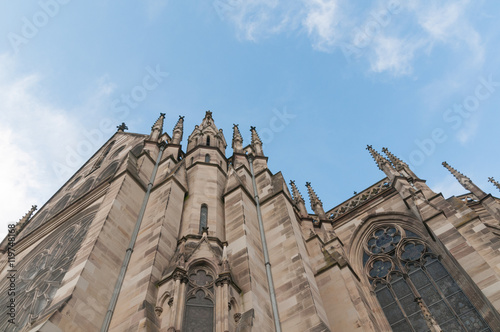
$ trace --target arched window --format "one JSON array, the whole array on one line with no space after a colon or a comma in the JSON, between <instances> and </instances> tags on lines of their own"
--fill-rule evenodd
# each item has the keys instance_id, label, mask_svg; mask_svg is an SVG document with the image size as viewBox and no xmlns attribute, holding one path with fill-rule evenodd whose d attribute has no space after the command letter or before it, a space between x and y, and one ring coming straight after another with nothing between
<instances>
[{"instance_id":1,"label":"arched window","mask_svg":"<svg viewBox=\"0 0 500 332\"><path fill-rule=\"evenodd\" d=\"M208 208L206 204L202 204L200 211L200 216L199 233L201 234L203 230L203 228L206 228L207 226L208 212Z\"/></svg>"},{"instance_id":2,"label":"arched window","mask_svg":"<svg viewBox=\"0 0 500 332\"><path fill-rule=\"evenodd\" d=\"M206 145L209 146L210 146L210 136L207 136L206 139Z\"/></svg>"},{"instance_id":3,"label":"arched window","mask_svg":"<svg viewBox=\"0 0 500 332\"><path fill-rule=\"evenodd\" d=\"M429 324L437 323L443 331L492 331L446 269L441 263L438 257L421 238L412 232L395 225L386 225L377 228L369 235L364 245L364 255L363 259L366 273L384 313L393 331L427 331Z\"/></svg>"},{"instance_id":4,"label":"arched window","mask_svg":"<svg viewBox=\"0 0 500 332\"><path fill-rule=\"evenodd\" d=\"M205 156L205 162L208 163L210 162L210 156L211 155L207 154Z\"/></svg>"},{"instance_id":5,"label":"arched window","mask_svg":"<svg viewBox=\"0 0 500 332\"><path fill-rule=\"evenodd\" d=\"M115 142L116 141L112 141L107 147L98 159L94 165L94 169L95 169L99 168L106 157L109 153L113 146Z\"/></svg>"},{"instance_id":6,"label":"arched window","mask_svg":"<svg viewBox=\"0 0 500 332\"><path fill-rule=\"evenodd\" d=\"M191 165L193 165L194 159L195 158L191 157L190 162Z\"/></svg>"},{"instance_id":7,"label":"arched window","mask_svg":"<svg viewBox=\"0 0 500 332\"><path fill-rule=\"evenodd\" d=\"M188 273L188 279L186 303L183 328L182 331L193 332L214 332L214 279L210 272L200 267Z\"/></svg>"}]
</instances>

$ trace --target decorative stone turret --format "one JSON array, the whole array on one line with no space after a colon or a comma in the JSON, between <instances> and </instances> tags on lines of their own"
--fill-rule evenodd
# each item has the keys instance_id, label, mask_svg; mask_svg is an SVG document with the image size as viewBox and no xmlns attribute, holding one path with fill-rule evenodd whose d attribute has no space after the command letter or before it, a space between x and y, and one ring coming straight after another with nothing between
<instances>
[{"instance_id":1,"label":"decorative stone turret","mask_svg":"<svg viewBox=\"0 0 500 332\"><path fill-rule=\"evenodd\" d=\"M183 128L184 116L179 116L179 120L178 121L174 127L173 132L172 139L171 143L174 144L178 145L181 143L183 135Z\"/></svg>"},{"instance_id":2,"label":"decorative stone turret","mask_svg":"<svg viewBox=\"0 0 500 332\"><path fill-rule=\"evenodd\" d=\"M252 126L251 127L250 129L251 133L251 145L256 156L262 156L264 155L262 146L262 142L256 130L256 127Z\"/></svg>"},{"instance_id":3,"label":"decorative stone turret","mask_svg":"<svg viewBox=\"0 0 500 332\"><path fill-rule=\"evenodd\" d=\"M233 124L233 134L232 145L233 153L243 153L243 139L240 132L237 124Z\"/></svg>"},{"instance_id":4,"label":"decorative stone turret","mask_svg":"<svg viewBox=\"0 0 500 332\"><path fill-rule=\"evenodd\" d=\"M310 182L306 182L306 186L308 190L309 197L311 205L311 207L315 214L321 219L326 219L326 215L324 211L322 202L321 201L316 194L312 188Z\"/></svg>"},{"instance_id":5,"label":"decorative stone turret","mask_svg":"<svg viewBox=\"0 0 500 332\"><path fill-rule=\"evenodd\" d=\"M300 215L303 217L307 217L308 215L304 200L295 184L295 181L290 181L290 185L292 189L292 194L295 205L299 211Z\"/></svg>"},{"instance_id":6,"label":"decorative stone turret","mask_svg":"<svg viewBox=\"0 0 500 332\"><path fill-rule=\"evenodd\" d=\"M205 116L200 125L195 126L195 128L191 134L188 139L188 143L187 152L188 153L196 147L198 146L202 146L217 147L225 156L225 149L227 145L224 137L222 129L219 129L215 126L211 111L207 111Z\"/></svg>"},{"instance_id":7,"label":"decorative stone turret","mask_svg":"<svg viewBox=\"0 0 500 332\"><path fill-rule=\"evenodd\" d=\"M160 113L160 115L152 127L151 133L149 137L151 138L148 138L152 141L157 141L162 133L163 131L163 124L165 116L165 113Z\"/></svg>"}]
</instances>

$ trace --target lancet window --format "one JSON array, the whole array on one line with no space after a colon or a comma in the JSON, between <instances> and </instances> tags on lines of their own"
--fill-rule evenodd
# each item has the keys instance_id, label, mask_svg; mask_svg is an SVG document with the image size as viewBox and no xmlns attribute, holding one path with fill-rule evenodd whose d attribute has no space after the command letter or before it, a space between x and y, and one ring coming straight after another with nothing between
<instances>
[{"instance_id":1,"label":"lancet window","mask_svg":"<svg viewBox=\"0 0 500 332\"><path fill-rule=\"evenodd\" d=\"M200 235L203 231L203 229L207 227L208 212L208 208L206 204L202 204L200 211L200 218L199 231Z\"/></svg>"},{"instance_id":2,"label":"lancet window","mask_svg":"<svg viewBox=\"0 0 500 332\"><path fill-rule=\"evenodd\" d=\"M397 225L389 224L377 228L368 236L364 246L364 255L363 259L365 271L385 315L393 331L429 331L431 326L438 326L443 331L492 331L441 262L439 258L422 238L412 232Z\"/></svg>"}]
</instances>

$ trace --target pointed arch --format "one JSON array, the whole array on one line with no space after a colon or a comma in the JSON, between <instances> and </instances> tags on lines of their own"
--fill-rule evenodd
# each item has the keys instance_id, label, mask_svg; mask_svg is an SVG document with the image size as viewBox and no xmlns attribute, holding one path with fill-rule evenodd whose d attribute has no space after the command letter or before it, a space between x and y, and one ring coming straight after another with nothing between
<instances>
[{"instance_id":1,"label":"pointed arch","mask_svg":"<svg viewBox=\"0 0 500 332\"><path fill-rule=\"evenodd\" d=\"M371 290L367 297L368 303L383 329L391 329L395 331L414 331L427 330L429 324L437 324L444 330L491 331L483 316L485 312L481 313L478 309L484 310L485 304L479 301L479 292L463 282L469 277L455 262L442 244L433 240L422 223L409 214L393 212L389 213L374 214L365 218L355 231L348 254L363 283Z\"/></svg>"}]
</instances>

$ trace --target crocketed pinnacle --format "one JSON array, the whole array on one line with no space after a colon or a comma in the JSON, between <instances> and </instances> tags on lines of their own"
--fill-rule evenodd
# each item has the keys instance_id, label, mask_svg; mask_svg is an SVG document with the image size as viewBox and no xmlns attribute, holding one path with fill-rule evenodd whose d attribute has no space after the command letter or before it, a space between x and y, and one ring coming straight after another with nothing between
<instances>
[{"instance_id":1,"label":"crocketed pinnacle","mask_svg":"<svg viewBox=\"0 0 500 332\"><path fill-rule=\"evenodd\" d=\"M262 142L254 126L251 126L251 130L250 128L251 134L251 145L253 149L255 154L258 156L263 156L263 153Z\"/></svg>"},{"instance_id":2,"label":"crocketed pinnacle","mask_svg":"<svg viewBox=\"0 0 500 332\"><path fill-rule=\"evenodd\" d=\"M376 151L373 149L371 145L367 145L367 148L366 148L370 153L372 157L375 161L376 162L379 169L383 171L385 171L384 168L384 164L389 165L390 165L390 162Z\"/></svg>"},{"instance_id":3,"label":"crocketed pinnacle","mask_svg":"<svg viewBox=\"0 0 500 332\"><path fill-rule=\"evenodd\" d=\"M399 171L405 167L408 167L408 165L400 159L393 154L385 147L383 149L382 147L382 152L384 152L387 156L391 162L395 169Z\"/></svg>"},{"instance_id":4,"label":"crocketed pinnacle","mask_svg":"<svg viewBox=\"0 0 500 332\"><path fill-rule=\"evenodd\" d=\"M152 127L152 130L159 130L157 131L162 132L163 128L163 124L165 116L165 113L160 113L160 115L158 119L156 121Z\"/></svg>"},{"instance_id":5,"label":"crocketed pinnacle","mask_svg":"<svg viewBox=\"0 0 500 332\"><path fill-rule=\"evenodd\" d=\"M445 168L447 168L450 172L458 181L464 188L470 191L472 189L470 185L472 182L469 178L449 165L445 160L442 164Z\"/></svg>"},{"instance_id":6,"label":"crocketed pinnacle","mask_svg":"<svg viewBox=\"0 0 500 332\"><path fill-rule=\"evenodd\" d=\"M290 183L292 190L292 195L294 203L296 204L299 202L304 202L304 200L295 184L295 181L291 180Z\"/></svg>"},{"instance_id":7,"label":"crocketed pinnacle","mask_svg":"<svg viewBox=\"0 0 500 332\"><path fill-rule=\"evenodd\" d=\"M326 218L322 203L312 188L310 182L306 182L306 186L308 190L309 197L311 205L311 207L315 213L317 215L321 218L319 219L324 219Z\"/></svg>"},{"instance_id":8,"label":"crocketed pinnacle","mask_svg":"<svg viewBox=\"0 0 500 332\"><path fill-rule=\"evenodd\" d=\"M166 113L160 113L160 115L152 127L151 131L150 138L152 141L157 141L163 130L163 125L165 114Z\"/></svg>"},{"instance_id":9,"label":"crocketed pinnacle","mask_svg":"<svg viewBox=\"0 0 500 332\"><path fill-rule=\"evenodd\" d=\"M256 127L252 126L251 127L250 129L251 133L251 145L258 144L262 145L262 142L256 130Z\"/></svg>"},{"instance_id":10,"label":"crocketed pinnacle","mask_svg":"<svg viewBox=\"0 0 500 332\"><path fill-rule=\"evenodd\" d=\"M442 165L450 171L450 172L458 181L465 189L469 191L475 195L480 199L486 195L481 189L472 182L469 178L452 167L446 162L443 162Z\"/></svg>"},{"instance_id":11,"label":"crocketed pinnacle","mask_svg":"<svg viewBox=\"0 0 500 332\"><path fill-rule=\"evenodd\" d=\"M499 190L500 190L500 183L496 181L495 181L493 177L489 177L488 180L490 182Z\"/></svg>"},{"instance_id":12,"label":"crocketed pinnacle","mask_svg":"<svg viewBox=\"0 0 500 332\"><path fill-rule=\"evenodd\" d=\"M172 144L180 144L180 143L182 140L183 132L183 128L184 116L180 116L179 114L179 118L173 129L172 142Z\"/></svg>"},{"instance_id":13,"label":"crocketed pinnacle","mask_svg":"<svg viewBox=\"0 0 500 332\"><path fill-rule=\"evenodd\" d=\"M233 124L233 132L232 147L234 152L239 152L240 154L243 150L243 139L241 134L239 130L238 124Z\"/></svg>"}]
</instances>

